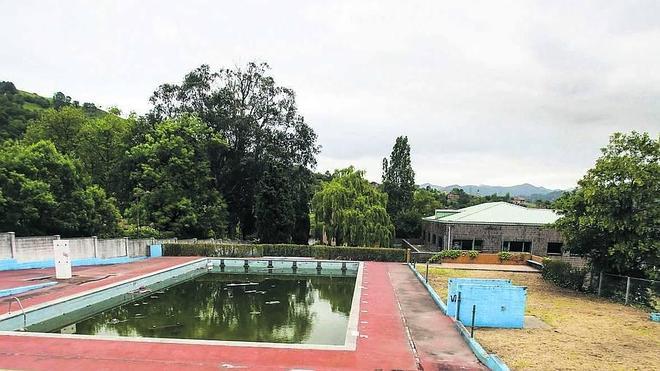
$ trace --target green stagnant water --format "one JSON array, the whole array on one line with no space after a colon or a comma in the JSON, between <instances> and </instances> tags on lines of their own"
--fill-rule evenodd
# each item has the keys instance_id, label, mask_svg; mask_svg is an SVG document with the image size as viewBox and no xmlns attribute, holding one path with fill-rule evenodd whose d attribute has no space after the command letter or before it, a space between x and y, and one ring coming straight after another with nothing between
<instances>
[{"instance_id":1,"label":"green stagnant water","mask_svg":"<svg viewBox=\"0 0 660 371\"><path fill-rule=\"evenodd\" d=\"M334 345L344 345L356 277L239 275L233 274L209 273L162 290L152 291L146 296L99 313L71 324L59 324L53 332L95 335L195 339Z\"/></svg>"}]
</instances>

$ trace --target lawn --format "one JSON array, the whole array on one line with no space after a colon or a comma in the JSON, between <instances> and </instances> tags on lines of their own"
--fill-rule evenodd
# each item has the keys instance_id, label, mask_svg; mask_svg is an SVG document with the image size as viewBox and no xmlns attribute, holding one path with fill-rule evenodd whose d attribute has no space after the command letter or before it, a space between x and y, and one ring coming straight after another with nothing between
<instances>
[{"instance_id":1,"label":"lawn","mask_svg":"<svg viewBox=\"0 0 660 371\"><path fill-rule=\"evenodd\" d=\"M495 353L514 370L660 370L660 324L650 321L645 311L596 297L557 287L543 280L539 274L486 271L477 271L431 268L429 275L432 286L446 302L447 279L451 277L496 278L510 279L515 284L529 287L526 314L536 316L552 327L548 329L475 329L475 338L491 353Z\"/></svg>"}]
</instances>

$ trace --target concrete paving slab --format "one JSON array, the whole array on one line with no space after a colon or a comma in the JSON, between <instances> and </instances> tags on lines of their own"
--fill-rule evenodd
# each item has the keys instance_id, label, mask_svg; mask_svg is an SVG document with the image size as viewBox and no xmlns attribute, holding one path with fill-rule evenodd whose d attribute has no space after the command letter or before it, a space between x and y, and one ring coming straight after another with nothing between
<instances>
[{"instance_id":1,"label":"concrete paving slab","mask_svg":"<svg viewBox=\"0 0 660 371\"><path fill-rule=\"evenodd\" d=\"M389 273L401 310L410 333L422 366L424 370L488 370L485 366L481 364L465 342L456 328L452 319L442 313L430 296L428 292L405 264L391 264L389 268Z\"/></svg>"}]
</instances>

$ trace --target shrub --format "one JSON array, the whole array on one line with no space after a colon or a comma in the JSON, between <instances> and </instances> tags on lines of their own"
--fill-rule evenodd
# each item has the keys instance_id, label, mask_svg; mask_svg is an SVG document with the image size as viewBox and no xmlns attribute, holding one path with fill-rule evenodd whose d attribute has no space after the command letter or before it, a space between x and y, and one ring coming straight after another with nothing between
<instances>
[{"instance_id":1,"label":"shrub","mask_svg":"<svg viewBox=\"0 0 660 371\"><path fill-rule=\"evenodd\" d=\"M440 261L445 258L450 259L456 259L462 255L462 251L460 250L444 250L436 254L427 261L430 263L438 261Z\"/></svg>"},{"instance_id":2,"label":"shrub","mask_svg":"<svg viewBox=\"0 0 660 371\"><path fill-rule=\"evenodd\" d=\"M394 248L348 247L342 247L318 245L313 246L288 244L163 244L164 256L197 256L220 257L262 257L266 256L289 257L310 257L318 259L333 260L385 261L390 262L404 262L406 257L406 250Z\"/></svg>"},{"instance_id":3,"label":"shrub","mask_svg":"<svg viewBox=\"0 0 660 371\"><path fill-rule=\"evenodd\" d=\"M583 290L587 269L576 268L571 266L569 263L561 261L545 258L543 261L542 277L543 279L551 282L560 287L568 288L576 290Z\"/></svg>"},{"instance_id":4,"label":"shrub","mask_svg":"<svg viewBox=\"0 0 660 371\"><path fill-rule=\"evenodd\" d=\"M505 251L502 251L498 253L499 260L503 262L506 261L510 260L513 256L513 254L509 252Z\"/></svg>"},{"instance_id":5,"label":"shrub","mask_svg":"<svg viewBox=\"0 0 660 371\"><path fill-rule=\"evenodd\" d=\"M467 254L470 259L476 259L478 256L480 251L472 250L467 253Z\"/></svg>"}]
</instances>

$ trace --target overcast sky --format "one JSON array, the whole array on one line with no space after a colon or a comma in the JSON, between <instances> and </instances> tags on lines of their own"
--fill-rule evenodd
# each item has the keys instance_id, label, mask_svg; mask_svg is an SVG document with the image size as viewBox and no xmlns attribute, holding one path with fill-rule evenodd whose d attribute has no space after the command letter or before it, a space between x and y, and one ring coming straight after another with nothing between
<instances>
[{"instance_id":1,"label":"overcast sky","mask_svg":"<svg viewBox=\"0 0 660 371\"><path fill-rule=\"evenodd\" d=\"M240 65L252 60L268 62L278 83L296 90L299 109L317 133L322 149L317 170L325 171L352 164L366 171L370 180L380 180L382 157L388 155L397 135L408 135L417 183L511 185L526 182L551 188L570 188L591 167L611 132L637 130L659 135L660 123L660 1L488 1L480 2L458 1L223 1L0 1L0 80L14 81L18 88L49 96L60 90L78 100L144 113L149 109L148 98L161 82L179 82L188 71L205 62L215 68Z\"/></svg>"}]
</instances>

